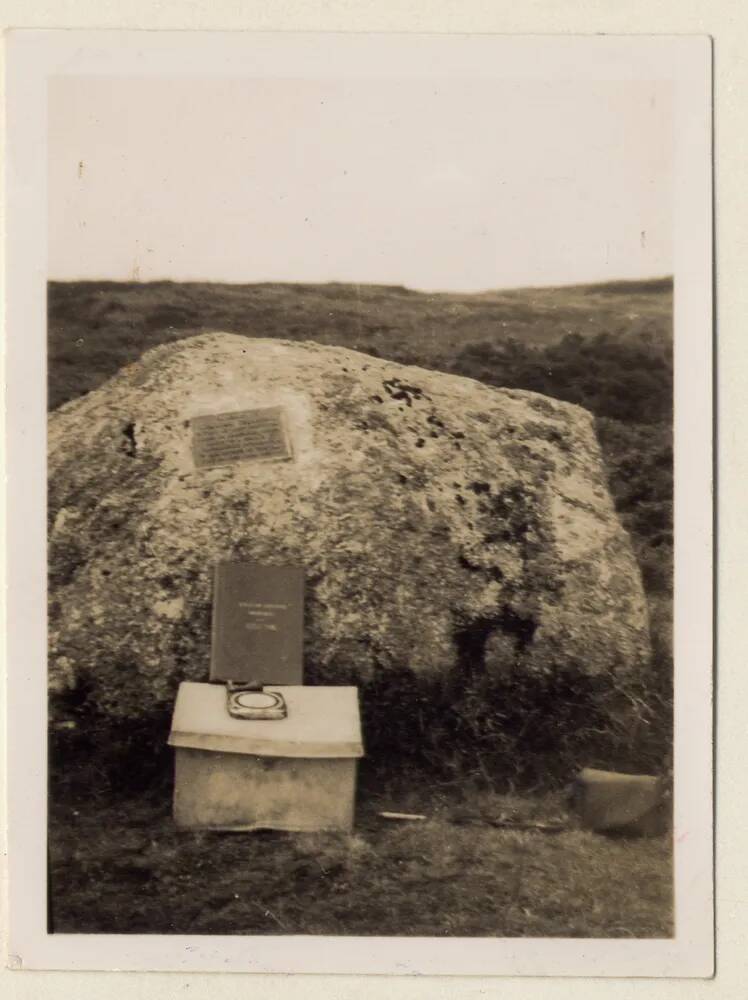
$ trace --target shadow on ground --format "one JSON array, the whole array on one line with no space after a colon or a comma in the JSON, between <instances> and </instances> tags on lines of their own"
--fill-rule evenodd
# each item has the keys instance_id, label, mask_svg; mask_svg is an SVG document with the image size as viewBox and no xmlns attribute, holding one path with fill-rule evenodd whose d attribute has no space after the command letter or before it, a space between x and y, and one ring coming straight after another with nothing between
<instances>
[{"instance_id":1,"label":"shadow on ground","mask_svg":"<svg viewBox=\"0 0 748 1000\"><path fill-rule=\"evenodd\" d=\"M168 790L103 799L89 793L56 795L53 785L50 812L50 861L53 931L69 933L292 934L547 937L665 937L671 935L671 838L616 840L576 829L559 794L522 798L448 785L427 784L415 780L395 793L366 786L360 792L355 831L351 835L317 834L185 832L174 828ZM568 824L562 831L503 828L495 823L561 820ZM428 816L425 821L401 822L381 818L381 810L418 811Z\"/></svg>"}]
</instances>

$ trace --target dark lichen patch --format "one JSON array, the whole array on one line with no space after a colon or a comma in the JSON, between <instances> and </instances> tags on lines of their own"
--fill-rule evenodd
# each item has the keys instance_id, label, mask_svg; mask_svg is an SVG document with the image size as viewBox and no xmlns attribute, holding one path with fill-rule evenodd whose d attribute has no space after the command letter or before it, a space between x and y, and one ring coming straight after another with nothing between
<instances>
[{"instance_id":1,"label":"dark lichen patch","mask_svg":"<svg viewBox=\"0 0 748 1000\"><path fill-rule=\"evenodd\" d=\"M491 498L491 508L494 514L502 519L506 519L515 515L518 508L524 507L525 497L524 492L520 486L514 485L500 491Z\"/></svg>"},{"instance_id":2,"label":"dark lichen patch","mask_svg":"<svg viewBox=\"0 0 748 1000\"><path fill-rule=\"evenodd\" d=\"M569 439L567 434L559 428L557 424L538 421L528 421L525 425L525 431L528 435L548 442L555 445L565 452L569 452L571 449Z\"/></svg>"},{"instance_id":3,"label":"dark lichen patch","mask_svg":"<svg viewBox=\"0 0 748 1000\"><path fill-rule=\"evenodd\" d=\"M79 568L85 565L86 559L85 553L79 544L72 539L68 538L63 542L53 542L49 548L49 567L48 582L50 590L57 587L67 586L74 578Z\"/></svg>"},{"instance_id":4,"label":"dark lichen patch","mask_svg":"<svg viewBox=\"0 0 748 1000\"><path fill-rule=\"evenodd\" d=\"M557 407L544 397L537 394L527 394L525 398L527 403L534 409L545 416L555 417L559 414Z\"/></svg>"},{"instance_id":5,"label":"dark lichen patch","mask_svg":"<svg viewBox=\"0 0 748 1000\"><path fill-rule=\"evenodd\" d=\"M408 480L411 487L415 490L425 489L431 482L430 478L426 471L421 467L415 465L409 469Z\"/></svg>"},{"instance_id":6,"label":"dark lichen patch","mask_svg":"<svg viewBox=\"0 0 748 1000\"><path fill-rule=\"evenodd\" d=\"M486 424L491 422L491 416L487 413L483 411L477 411L475 412L471 412L465 415L471 420L481 423Z\"/></svg>"},{"instance_id":7,"label":"dark lichen patch","mask_svg":"<svg viewBox=\"0 0 748 1000\"><path fill-rule=\"evenodd\" d=\"M458 562L461 567L471 572L484 572L484 567L476 563L467 557L464 552L460 552L458 556Z\"/></svg>"},{"instance_id":8,"label":"dark lichen patch","mask_svg":"<svg viewBox=\"0 0 748 1000\"><path fill-rule=\"evenodd\" d=\"M231 511L245 515L248 511L250 507L250 496L239 496L227 502Z\"/></svg>"},{"instance_id":9,"label":"dark lichen patch","mask_svg":"<svg viewBox=\"0 0 748 1000\"><path fill-rule=\"evenodd\" d=\"M122 445L122 449L129 457L135 457L137 453L137 443L135 431L135 424L131 421L124 426L122 432L123 438Z\"/></svg>"},{"instance_id":10,"label":"dark lichen patch","mask_svg":"<svg viewBox=\"0 0 748 1000\"><path fill-rule=\"evenodd\" d=\"M390 423L386 416L381 412L377 410L370 410L365 418L361 418L353 420L353 427L365 433L378 430L383 430L393 435L398 436L398 431Z\"/></svg>"},{"instance_id":11,"label":"dark lichen patch","mask_svg":"<svg viewBox=\"0 0 748 1000\"><path fill-rule=\"evenodd\" d=\"M504 453L506 457L516 462L520 467L529 465L532 469L534 477L539 477L544 473L552 474L556 472L557 465L545 450L541 452L532 447L528 443L512 441L504 444Z\"/></svg>"},{"instance_id":12,"label":"dark lichen patch","mask_svg":"<svg viewBox=\"0 0 748 1000\"><path fill-rule=\"evenodd\" d=\"M463 550L458 554L458 562L461 567L475 573L482 573L486 575L492 580L496 582L500 582L504 580L504 575L499 566L492 562L488 563L479 563L468 557Z\"/></svg>"},{"instance_id":13,"label":"dark lichen patch","mask_svg":"<svg viewBox=\"0 0 748 1000\"><path fill-rule=\"evenodd\" d=\"M404 382L398 378L387 379L383 383L384 388L392 400L402 401L410 408L413 404L414 400L419 401L424 398L428 398L421 388Z\"/></svg>"}]
</instances>

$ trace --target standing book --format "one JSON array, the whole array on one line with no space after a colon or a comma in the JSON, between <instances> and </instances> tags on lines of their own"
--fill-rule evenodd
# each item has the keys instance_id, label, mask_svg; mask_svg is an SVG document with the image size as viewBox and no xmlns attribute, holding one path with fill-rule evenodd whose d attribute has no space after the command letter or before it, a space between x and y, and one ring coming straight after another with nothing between
<instances>
[{"instance_id":1,"label":"standing book","mask_svg":"<svg viewBox=\"0 0 748 1000\"><path fill-rule=\"evenodd\" d=\"M280 566L265 566L251 563L223 562L215 566L210 680L217 682L236 682L283 685L299 685L303 683L302 645L303 627L304 573L300 567Z\"/></svg>"}]
</instances>

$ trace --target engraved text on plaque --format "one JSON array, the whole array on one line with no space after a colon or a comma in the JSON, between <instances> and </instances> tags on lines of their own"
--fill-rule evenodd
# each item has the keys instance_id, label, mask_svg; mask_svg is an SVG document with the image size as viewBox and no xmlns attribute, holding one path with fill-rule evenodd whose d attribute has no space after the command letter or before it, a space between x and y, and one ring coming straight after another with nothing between
<instances>
[{"instance_id":1,"label":"engraved text on plaque","mask_svg":"<svg viewBox=\"0 0 748 1000\"><path fill-rule=\"evenodd\" d=\"M292 457L283 419L282 407L265 408L198 416L191 419L193 456L196 468L208 468L246 460L259 459L284 460Z\"/></svg>"}]
</instances>

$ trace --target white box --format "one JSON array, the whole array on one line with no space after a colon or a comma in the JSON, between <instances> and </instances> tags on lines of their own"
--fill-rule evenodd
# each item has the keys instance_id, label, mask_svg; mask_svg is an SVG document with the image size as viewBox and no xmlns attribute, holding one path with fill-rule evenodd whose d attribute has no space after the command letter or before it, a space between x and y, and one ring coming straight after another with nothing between
<instances>
[{"instance_id":1,"label":"white box","mask_svg":"<svg viewBox=\"0 0 748 1000\"><path fill-rule=\"evenodd\" d=\"M179 827L198 829L241 830L271 829L293 831L351 830L353 823L357 761L363 754L357 691L356 687L266 686L263 690L281 692L287 704L287 718L272 720L240 720L228 715L226 689L223 685L187 682L180 684L168 743L175 747L174 820Z\"/></svg>"}]
</instances>

